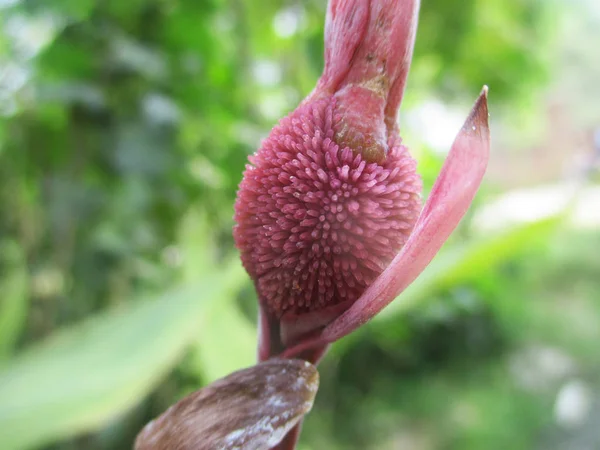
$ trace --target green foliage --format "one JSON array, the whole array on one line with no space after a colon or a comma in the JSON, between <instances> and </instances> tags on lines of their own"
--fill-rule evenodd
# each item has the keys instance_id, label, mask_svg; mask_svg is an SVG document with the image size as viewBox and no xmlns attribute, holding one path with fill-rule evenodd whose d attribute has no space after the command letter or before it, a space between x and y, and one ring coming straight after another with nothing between
<instances>
[{"instance_id":1,"label":"green foliage","mask_svg":"<svg viewBox=\"0 0 600 450\"><path fill-rule=\"evenodd\" d=\"M208 325L205 310L233 295L240 280L244 280L242 268L237 264L218 275L207 271L195 285L162 294L158 299L139 301L127 307L101 314L67 329L57 331L51 338L30 348L11 363L0 375L0 444L7 449L29 448L51 440L69 437L95 428L132 407L158 383L181 357L182 353L195 337L198 329Z\"/></svg>"},{"instance_id":2,"label":"green foliage","mask_svg":"<svg viewBox=\"0 0 600 450\"><path fill-rule=\"evenodd\" d=\"M26 319L28 307L28 285L29 281L24 259L21 251L17 244L13 242L6 242L0 248L0 253L6 260L0 262L1 272L4 276L0 281L0 291L2 295L0 298L0 367L2 364L3 360L9 357L13 351L19 336L22 332Z\"/></svg>"},{"instance_id":3,"label":"green foliage","mask_svg":"<svg viewBox=\"0 0 600 450\"><path fill-rule=\"evenodd\" d=\"M473 0L457 1L434 0L423 2L415 53L415 62L410 81L416 89L430 90L432 84L437 86L443 94L450 97L465 93L472 96L478 87L487 84L491 86L494 98L508 100L514 105L530 101L536 86L548 78L548 67L552 36L556 28L556 5L543 0L519 1Z\"/></svg>"}]
</instances>

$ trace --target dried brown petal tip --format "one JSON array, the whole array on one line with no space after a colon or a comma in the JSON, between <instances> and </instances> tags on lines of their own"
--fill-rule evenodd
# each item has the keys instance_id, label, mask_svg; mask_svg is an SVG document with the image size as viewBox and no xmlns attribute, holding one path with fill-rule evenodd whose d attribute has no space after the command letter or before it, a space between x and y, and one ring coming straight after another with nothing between
<instances>
[{"instance_id":1,"label":"dried brown petal tip","mask_svg":"<svg viewBox=\"0 0 600 450\"><path fill-rule=\"evenodd\" d=\"M221 449L267 450L278 444L289 430L311 409L318 388L319 378L316 368L308 362L296 360L273 359L252 367L238 371L187 396L145 427L136 438L135 450L198 450Z\"/></svg>"},{"instance_id":2,"label":"dried brown petal tip","mask_svg":"<svg viewBox=\"0 0 600 450\"><path fill-rule=\"evenodd\" d=\"M480 94L474 105L470 114L464 125L464 130L467 134L471 134L479 136L484 139L489 139L489 128L488 121L489 115L487 102L487 98L489 89L487 85L484 85Z\"/></svg>"}]
</instances>

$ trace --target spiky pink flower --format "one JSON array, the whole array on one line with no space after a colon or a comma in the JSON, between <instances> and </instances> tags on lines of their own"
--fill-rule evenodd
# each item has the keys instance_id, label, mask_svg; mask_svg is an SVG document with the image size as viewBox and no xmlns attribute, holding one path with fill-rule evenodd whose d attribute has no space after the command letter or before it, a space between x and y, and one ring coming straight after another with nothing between
<instances>
[{"instance_id":1,"label":"spiky pink flower","mask_svg":"<svg viewBox=\"0 0 600 450\"><path fill-rule=\"evenodd\" d=\"M338 145L335 131L344 128L344 115L339 112L336 96L328 96L304 105L280 122L258 153L252 156L242 182L236 207L238 225L234 231L244 265L255 281L263 305L271 315L278 318L323 310L356 301L364 291L381 273L404 244L414 226L420 206L421 181L415 170L416 164L395 133L389 137L387 156L380 162L371 162L361 151Z\"/></svg>"},{"instance_id":2,"label":"spiky pink flower","mask_svg":"<svg viewBox=\"0 0 600 450\"><path fill-rule=\"evenodd\" d=\"M330 0L325 30L325 69L315 89L296 110L280 121L250 160L239 189L236 205L234 236L244 265L254 282L260 302L261 320L259 359L264 360L274 355L301 356L314 362L318 361L328 345L365 323L390 302L418 276L431 260L462 218L478 188L486 167L489 153L486 94L485 88L455 141L439 176L423 209L420 200L421 183L414 161L399 137L396 118L412 56L419 4L419 0Z\"/></svg>"}]
</instances>

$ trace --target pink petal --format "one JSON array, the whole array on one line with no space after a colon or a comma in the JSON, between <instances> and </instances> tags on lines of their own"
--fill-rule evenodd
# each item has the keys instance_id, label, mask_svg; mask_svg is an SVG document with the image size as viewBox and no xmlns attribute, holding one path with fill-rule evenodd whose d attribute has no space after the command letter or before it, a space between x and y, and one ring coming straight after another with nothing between
<instances>
[{"instance_id":1,"label":"pink petal","mask_svg":"<svg viewBox=\"0 0 600 450\"><path fill-rule=\"evenodd\" d=\"M389 5L397 10L393 18L393 22L391 26L392 32L391 37L383 42L390 46L390 51L391 56L390 60L394 61L394 67L390 71L390 80L391 84L386 106L385 111L386 123L388 129L396 127L396 117L403 95L410 66L412 59L413 51L417 28L420 4L420 0L402 0Z\"/></svg>"},{"instance_id":2,"label":"pink petal","mask_svg":"<svg viewBox=\"0 0 600 450\"><path fill-rule=\"evenodd\" d=\"M468 209L485 173L489 157L490 137L488 124L487 87L484 87L473 109L454 142L438 178L410 237L401 251L386 269L352 306L324 329L320 336L303 342L285 352L285 356L290 356L317 345L334 342L366 323L402 292L426 267L458 224Z\"/></svg>"},{"instance_id":3,"label":"pink petal","mask_svg":"<svg viewBox=\"0 0 600 450\"><path fill-rule=\"evenodd\" d=\"M345 77L350 67L354 55L366 31L369 18L369 0L330 0L328 7L325 26L325 63L324 70L316 90L324 89L333 93Z\"/></svg>"},{"instance_id":4,"label":"pink petal","mask_svg":"<svg viewBox=\"0 0 600 450\"><path fill-rule=\"evenodd\" d=\"M396 116L404 90L412 56L418 20L420 0L330 0L325 27L325 67L316 92L327 91L331 93L349 85L367 86L371 89L383 89L382 95L386 100L385 110L386 124L390 127L395 127Z\"/></svg>"}]
</instances>

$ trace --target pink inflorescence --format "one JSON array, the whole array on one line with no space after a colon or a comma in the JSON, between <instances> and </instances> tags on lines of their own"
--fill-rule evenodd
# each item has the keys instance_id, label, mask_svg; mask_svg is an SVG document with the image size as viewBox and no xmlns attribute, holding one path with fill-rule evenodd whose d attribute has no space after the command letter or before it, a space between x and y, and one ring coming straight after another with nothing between
<instances>
[{"instance_id":1,"label":"pink inflorescence","mask_svg":"<svg viewBox=\"0 0 600 450\"><path fill-rule=\"evenodd\" d=\"M416 165L396 133L389 138L387 158L381 163L369 163L348 147L340 148L334 140L335 133L343 124L343 117L335 113L335 101L330 97L303 105L276 126L257 152L251 157L240 186L236 206L234 237L246 269L254 281L261 301L272 314L280 316L287 312L299 313L317 310L344 302L354 302L384 269L404 244L416 221L420 207L421 182L416 170Z\"/></svg>"}]
</instances>

